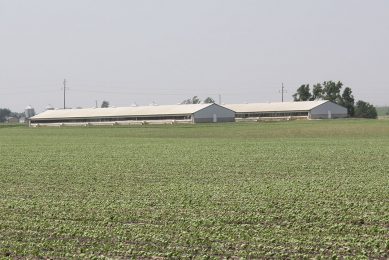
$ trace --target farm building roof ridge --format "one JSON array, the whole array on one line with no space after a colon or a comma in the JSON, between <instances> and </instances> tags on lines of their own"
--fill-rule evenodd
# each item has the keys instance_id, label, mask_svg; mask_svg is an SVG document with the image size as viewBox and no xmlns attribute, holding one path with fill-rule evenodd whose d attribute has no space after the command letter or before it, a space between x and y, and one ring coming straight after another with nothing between
<instances>
[{"instance_id":1,"label":"farm building roof ridge","mask_svg":"<svg viewBox=\"0 0 389 260\"><path fill-rule=\"evenodd\" d=\"M232 110L238 113L241 112L254 112L261 111L265 112L286 111L308 111L314 108L323 104L332 101L324 100L318 100L316 101L310 101L288 102L283 102L261 103L257 103L235 104L224 104L223 106Z\"/></svg>"},{"instance_id":2,"label":"farm building roof ridge","mask_svg":"<svg viewBox=\"0 0 389 260\"><path fill-rule=\"evenodd\" d=\"M192 114L209 106L214 104L212 102L207 104L191 104L169 105L144 106L128 107L120 107L98 108L69 109L47 110L31 118L32 119L57 118L72 117L98 117L121 116L133 115L135 116L158 115L167 115L188 114Z\"/></svg>"}]
</instances>

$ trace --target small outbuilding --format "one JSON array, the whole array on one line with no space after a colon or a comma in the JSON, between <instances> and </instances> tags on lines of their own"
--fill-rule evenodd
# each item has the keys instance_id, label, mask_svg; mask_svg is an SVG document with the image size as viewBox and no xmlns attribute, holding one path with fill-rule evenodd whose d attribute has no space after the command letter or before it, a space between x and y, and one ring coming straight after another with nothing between
<instances>
[{"instance_id":1,"label":"small outbuilding","mask_svg":"<svg viewBox=\"0 0 389 260\"><path fill-rule=\"evenodd\" d=\"M318 119L346 118L348 116L347 109L337 104L327 100L320 100L316 101L310 101L288 102L264 103L233 104L227 104L223 106L236 112L236 119L259 118L295 118Z\"/></svg>"},{"instance_id":2,"label":"small outbuilding","mask_svg":"<svg viewBox=\"0 0 389 260\"><path fill-rule=\"evenodd\" d=\"M171 105L142 106L128 107L93 108L79 109L69 109L47 110L37 115L30 118L30 126L47 125L84 125L89 124L93 125L116 124L148 124L158 123L162 124L167 123L204 123L231 122L235 121L235 112L229 109L219 105L213 103L209 104L193 104Z\"/></svg>"},{"instance_id":3,"label":"small outbuilding","mask_svg":"<svg viewBox=\"0 0 389 260\"><path fill-rule=\"evenodd\" d=\"M6 120L7 123L16 124L14 123L19 123L19 121L20 123L19 118L15 117L7 117Z\"/></svg>"}]
</instances>

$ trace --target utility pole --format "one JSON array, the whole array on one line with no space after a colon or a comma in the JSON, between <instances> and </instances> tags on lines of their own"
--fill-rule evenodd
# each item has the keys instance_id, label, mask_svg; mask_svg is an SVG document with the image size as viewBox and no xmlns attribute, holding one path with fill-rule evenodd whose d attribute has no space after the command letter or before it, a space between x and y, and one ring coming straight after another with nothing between
<instances>
[{"instance_id":1,"label":"utility pole","mask_svg":"<svg viewBox=\"0 0 389 260\"><path fill-rule=\"evenodd\" d=\"M282 102L284 102L284 93L288 93L287 92L284 87L284 85L282 82L282 87L280 91L279 90L280 94L281 92Z\"/></svg>"},{"instance_id":2,"label":"utility pole","mask_svg":"<svg viewBox=\"0 0 389 260\"><path fill-rule=\"evenodd\" d=\"M66 109L66 79L64 79L63 84L63 109Z\"/></svg>"},{"instance_id":3,"label":"utility pole","mask_svg":"<svg viewBox=\"0 0 389 260\"><path fill-rule=\"evenodd\" d=\"M281 91L282 95L282 103L284 100L284 94L283 96L284 92L284 86L282 82L282 87Z\"/></svg>"}]
</instances>

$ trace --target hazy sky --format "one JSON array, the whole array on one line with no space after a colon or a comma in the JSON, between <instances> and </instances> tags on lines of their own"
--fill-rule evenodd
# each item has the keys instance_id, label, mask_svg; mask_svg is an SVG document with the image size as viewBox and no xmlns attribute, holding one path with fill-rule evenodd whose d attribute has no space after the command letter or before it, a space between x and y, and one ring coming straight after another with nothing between
<instances>
[{"instance_id":1,"label":"hazy sky","mask_svg":"<svg viewBox=\"0 0 389 260\"><path fill-rule=\"evenodd\" d=\"M353 89L356 99L362 99L377 105L389 104L389 0L190 0L33 0L0 0L0 106L21 112L28 105L32 105L39 113L49 104L55 107L63 107L62 83L64 78L68 79L67 107L90 107L107 99L113 106L127 106L132 104L147 105L153 101L159 104L176 104L188 97L197 95L203 98L210 96L217 100L220 93L224 103L281 101L279 90L283 81L287 90L286 100L291 100L291 96L300 84L321 82L327 80L339 80Z\"/></svg>"}]
</instances>

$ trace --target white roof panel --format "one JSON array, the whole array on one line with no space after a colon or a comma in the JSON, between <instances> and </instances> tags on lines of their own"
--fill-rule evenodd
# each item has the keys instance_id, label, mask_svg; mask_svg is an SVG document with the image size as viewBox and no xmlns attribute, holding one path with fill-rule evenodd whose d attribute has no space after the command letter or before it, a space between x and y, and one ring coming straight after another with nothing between
<instances>
[{"instance_id":1,"label":"white roof panel","mask_svg":"<svg viewBox=\"0 0 389 260\"><path fill-rule=\"evenodd\" d=\"M247 113L254 112L272 112L295 111L309 111L316 107L330 101L326 100L320 100L318 101L311 101L289 102L285 102L263 103L258 103L236 104L227 104L223 105L223 106L232 110L238 113L242 113L247 112Z\"/></svg>"},{"instance_id":2,"label":"white roof panel","mask_svg":"<svg viewBox=\"0 0 389 260\"><path fill-rule=\"evenodd\" d=\"M211 103L209 104L193 104L171 105L144 106L132 107L97 108L75 109L69 109L47 110L31 118L32 119L43 119L66 118L78 118L101 117L109 117L132 116L143 116L166 115L185 115L192 114L213 104Z\"/></svg>"}]
</instances>

